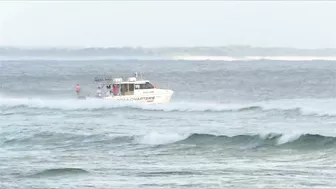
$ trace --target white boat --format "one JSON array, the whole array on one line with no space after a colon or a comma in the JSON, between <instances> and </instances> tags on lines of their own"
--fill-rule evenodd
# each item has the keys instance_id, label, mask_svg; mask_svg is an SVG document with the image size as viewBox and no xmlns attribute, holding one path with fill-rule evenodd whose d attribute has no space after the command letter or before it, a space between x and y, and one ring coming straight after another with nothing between
<instances>
[{"instance_id":1,"label":"white boat","mask_svg":"<svg viewBox=\"0 0 336 189\"><path fill-rule=\"evenodd\" d=\"M174 91L167 89L162 89L158 88L152 84L149 80L145 80L141 78L139 78L136 72L134 77L130 77L126 79L119 78L101 77L96 77L95 80L96 82L100 83L99 86L100 89L97 90L97 97L108 100L132 101L149 104L165 104L169 103L173 95Z\"/></svg>"}]
</instances>

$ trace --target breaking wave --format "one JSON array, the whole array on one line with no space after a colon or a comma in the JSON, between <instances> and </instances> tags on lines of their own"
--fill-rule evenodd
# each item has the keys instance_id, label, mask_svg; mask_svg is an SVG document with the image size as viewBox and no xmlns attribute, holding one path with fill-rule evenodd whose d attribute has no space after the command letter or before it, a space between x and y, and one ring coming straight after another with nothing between
<instances>
[{"instance_id":1,"label":"breaking wave","mask_svg":"<svg viewBox=\"0 0 336 189\"><path fill-rule=\"evenodd\" d=\"M63 110L74 111L80 111L112 109L136 109L150 111L164 111L171 112L169 111L190 112L233 112L256 111L285 111L296 112L303 115L330 116L336 116L336 99L289 99L257 102L253 103L239 103L235 104L231 103L224 104L216 103L189 102L183 101L178 102L174 101L169 104L152 105L140 104L131 102L113 101L107 101L95 99L80 100L66 99L53 100L49 99L25 98L0 98L0 109L8 109L23 108L44 109ZM9 114L7 111L2 114Z\"/></svg>"},{"instance_id":2,"label":"breaking wave","mask_svg":"<svg viewBox=\"0 0 336 189\"><path fill-rule=\"evenodd\" d=\"M259 134L245 134L229 136L227 135L218 135L210 134L194 133L186 135L187 134L166 134L150 133L144 136L137 136L136 141L142 144L158 145L181 144L189 144L199 146L212 146L228 148L235 148L233 147L241 148L274 147L296 148L300 149L302 148L311 149L332 147L332 148L336 147L336 137L331 136L327 136L316 134L281 134L277 133ZM163 139L162 136L166 136Z\"/></svg>"},{"instance_id":3,"label":"breaking wave","mask_svg":"<svg viewBox=\"0 0 336 189\"><path fill-rule=\"evenodd\" d=\"M336 136L326 136L318 134L283 134L279 133L257 134L243 134L230 136L221 134L220 135L200 133L186 133L182 134L176 133L160 133L154 131L143 135L125 136L114 137L105 135L80 135L60 133L41 133L28 136L24 138L17 138L7 139L0 144L6 146L28 146L33 147L35 144L38 147L44 146L45 148L49 146L55 147L59 146L63 148L68 146L72 148L76 146L89 147L96 147L102 144L105 146L110 145L118 145L122 144L127 145L144 145L155 146L180 145L205 146L205 148L212 146L222 148L244 148L273 147L278 147L302 149L311 149L336 148Z\"/></svg>"},{"instance_id":4,"label":"breaking wave","mask_svg":"<svg viewBox=\"0 0 336 189\"><path fill-rule=\"evenodd\" d=\"M255 147L276 146L280 146L303 147L316 147L335 146L336 142L336 137L332 137L315 134L303 134L291 135L271 133L266 135L237 135L233 136L219 135L219 136L207 134L193 134L184 140L179 142L188 143L201 145L218 144L227 144L231 146L234 145L251 145Z\"/></svg>"}]
</instances>

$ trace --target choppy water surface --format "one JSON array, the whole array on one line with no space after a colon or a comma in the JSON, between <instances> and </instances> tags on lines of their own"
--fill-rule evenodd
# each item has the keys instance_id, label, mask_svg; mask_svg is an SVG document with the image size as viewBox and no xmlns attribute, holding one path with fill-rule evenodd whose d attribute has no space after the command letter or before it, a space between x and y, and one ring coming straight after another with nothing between
<instances>
[{"instance_id":1,"label":"choppy water surface","mask_svg":"<svg viewBox=\"0 0 336 189\"><path fill-rule=\"evenodd\" d=\"M1 61L0 122L0 188L172 188L334 188L336 184L335 178L336 148L336 85L335 74L336 62L325 61L301 62L264 61L230 62L146 60L58 61L21 61ZM175 91L171 104L163 105L142 105L131 103L94 100L76 100L75 85L80 84L84 94L94 94L96 85L92 80L96 75L107 74L114 76L131 76L134 71L143 72L145 77L159 87L169 87Z\"/></svg>"}]
</instances>

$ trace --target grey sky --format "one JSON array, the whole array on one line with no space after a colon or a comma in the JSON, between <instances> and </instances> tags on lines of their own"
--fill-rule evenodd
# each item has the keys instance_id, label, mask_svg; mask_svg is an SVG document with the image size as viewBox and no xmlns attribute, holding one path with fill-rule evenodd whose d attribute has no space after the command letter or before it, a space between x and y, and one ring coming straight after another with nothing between
<instances>
[{"instance_id":1,"label":"grey sky","mask_svg":"<svg viewBox=\"0 0 336 189\"><path fill-rule=\"evenodd\" d=\"M47 2L21 2L0 1L0 46L35 46L74 47L141 46L145 47L170 46L219 46L234 45L273 46L307 48L336 48L336 2L279 2L275 1L269 2L254 2L242 1L238 2L212 1L186 1L182 2L174 1L124 1L110 1L90 2L86 1L60 2L55 1Z\"/></svg>"}]
</instances>

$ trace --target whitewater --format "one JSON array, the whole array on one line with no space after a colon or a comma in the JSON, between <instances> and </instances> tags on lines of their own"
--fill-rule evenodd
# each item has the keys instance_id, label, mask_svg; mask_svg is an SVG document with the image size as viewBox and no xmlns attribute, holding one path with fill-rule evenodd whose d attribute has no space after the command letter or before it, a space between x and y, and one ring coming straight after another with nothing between
<instances>
[{"instance_id":1,"label":"whitewater","mask_svg":"<svg viewBox=\"0 0 336 189\"><path fill-rule=\"evenodd\" d=\"M24 58L0 59L0 188L165 188L327 188L335 188L336 130L336 82L335 78L336 62L332 60L325 61L321 60L308 61L302 60L234 60L230 61L212 60L133 59L108 57L104 59L92 57L82 57L72 60L54 55L55 59L34 59ZM141 73L160 88L170 88L175 91L171 104L157 105L149 105L117 101L105 101L92 98L85 100L76 100L75 85L80 83L84 95L94 94L97 86L93 79L96 75L109 74L116 77L131 75L136 71Z\"/></svg>"}]
</instances>

